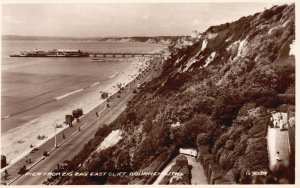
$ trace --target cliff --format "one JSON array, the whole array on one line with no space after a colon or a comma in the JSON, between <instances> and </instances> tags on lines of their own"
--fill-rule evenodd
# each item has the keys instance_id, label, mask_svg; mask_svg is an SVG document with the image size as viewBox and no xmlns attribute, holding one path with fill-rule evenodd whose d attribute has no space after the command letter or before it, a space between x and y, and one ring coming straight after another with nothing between
<instances>
[{"instance_id":1,"label":"cliff","mask_svg":"<svg viewBox=\"0 0 300 188\"><path fill-rule=\"evenodd\" d=\"M170 45L170 44L175 42L182 38L184 36L163 36L145 37L141 37L135 36L137 37L107 37L101 38L98 40L103 41L111 41L128 42L143 42L155 44L159 44Z\"/></svg>"},{"instance_id":2,"label":"cliff","mask_svg":"<svg viewBox=\"0 0 300 188\"><path fill-rule=\"evenodd\" d=\"M201 38L195 41L193 45L176 48L176 43L168 48L172 55L166 60L162 75L152 81L138 93L118 119L111 124L112 129L120 129L124 130L123 139L118 144L99 153L92 152L90 156L86 158L84 165L79 169L88 171L94 169L108 170L103 164L110 164L109 170L117 171L137 171L147 169L155 170L182 147L192 147L197 148L199 152L198 159L204 167L209 183L243 183L245 171L268 171L268 157L266 137L267 128L270 123L269 111L273 110L284 104L294 105L295 83L295 57L290 52L290 45L295 39L295 4L290 5L276 6L263 12L242 18L234 22L211 27L202 34ZM134 179L129 177L115 178L90 179L83 177L80 181L91 183L112 183L123 184L148 182L142 178ZM79 179L70 179L67 184L77 184ZM179 122L179 126L171 126Z\"/></svg>"}]
</instances>

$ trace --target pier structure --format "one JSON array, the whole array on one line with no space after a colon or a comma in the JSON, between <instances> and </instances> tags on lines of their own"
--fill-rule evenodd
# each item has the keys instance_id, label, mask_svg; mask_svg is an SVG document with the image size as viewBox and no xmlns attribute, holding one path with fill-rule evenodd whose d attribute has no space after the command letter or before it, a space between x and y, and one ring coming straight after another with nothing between
<instances>
[{"instance_id":1,"label":"pier structure","mask_svg":"<svg viewBox=\"0 0 300 188\"><path fill-rule=\"evenodd\" d=\"M88 52L90 57L102 57L106 58L107 57L114 57L112 58L119 57L124 57L122 58L129 57L143 57L145 56L150 57L157 56L155 57L160 57L161 55L161 53L133 53L117 52Z\"/></svg>"}]
</instances>

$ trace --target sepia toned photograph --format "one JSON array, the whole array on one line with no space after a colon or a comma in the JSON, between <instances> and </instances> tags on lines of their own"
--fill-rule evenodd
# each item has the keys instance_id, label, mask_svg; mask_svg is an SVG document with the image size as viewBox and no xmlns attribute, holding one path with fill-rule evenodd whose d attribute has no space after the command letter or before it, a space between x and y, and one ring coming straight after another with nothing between
<instances>
[{"instance_id":1,"label":"sepia toned photograph","mask_svg":"<svg viewBox=\"0 0 300 188\"><path fill-rule=\"evenodd\" d=\"M141 2L127 1L73 1L64 2L30 1L18 2L1 0L1 186L28 185L175 185L282 184L296 185L295 147L296 143L296 106L295 102L296 84L296 22L295 15L297 4L292 1L175 1L145 1Z\"/></svg>"}]
</instances>

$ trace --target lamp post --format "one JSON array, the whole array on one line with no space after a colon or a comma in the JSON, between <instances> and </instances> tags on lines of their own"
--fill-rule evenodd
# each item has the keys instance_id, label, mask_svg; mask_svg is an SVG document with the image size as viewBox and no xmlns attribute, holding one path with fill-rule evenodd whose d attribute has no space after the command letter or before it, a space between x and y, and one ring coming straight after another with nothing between
<instances>
[{"instance_id":1,"label":"lamp post","mask_svg":"<svg viewBox=\"0 0 300 188\"><path fill-rule=\"evenodd\" d=\"M97 120L97 127L99 130L100 126L99 128L100 118L100 116Z\"/></svg>"},{"instance_id":2,"label":"lamp post","mask_svg":"<svg viewBox=\"0 0 300 188\"><path fill-rule=\"evenodd\" d=\"M57 123L57 119L54 124L55 138L55 140L54 147L57 148L57 142L56 133Z\"/></svg>"},{"instance_id":3,"label":"lamp post","mask_svg":"<svg viewBox=\"0 0 300 188\"><path fill-rule=\"evenodd\" d=\"M112 122L112 117L111 108L109 109L110 117L110 122Z\"/></svg>"}]
</instances>

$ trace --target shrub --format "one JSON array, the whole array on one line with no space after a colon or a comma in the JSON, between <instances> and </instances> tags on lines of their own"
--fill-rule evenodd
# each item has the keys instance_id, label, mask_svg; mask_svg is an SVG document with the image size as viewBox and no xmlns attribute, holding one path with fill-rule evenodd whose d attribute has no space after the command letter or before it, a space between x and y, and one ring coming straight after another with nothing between
<instances>
[{"instance_id":1,"label":"shrub","mask_svg":"<svg viewBox=\"0 0 300 188\"><path fill-rule=\"evenodd\" d=\"M219 149L224 146L226 142L228 139L228 135L226 132L222 134L219 138L220 139L216 139L216 141L215 141L212 149L212 153L215 154L216 154Z\"/></svg>"},{"instance_id":2,"label":"shrub","mask_svg":"<svg viewBox=\"0 0 300 188\"><path fill-rule=\"evenodd\" d=\"M213 112L213 118L216 122L218 126L222 126L223 125L229 126L231 125L233 120L235 119L240 108L243 104L244 102L242 98L237 94L233 95L226 95L224 94L216 100Z\"/></svg>"},{"instance_id":3,"label":"shrub","mask_svg":"<svg viewBox=\"0 0 300 188\"><path fill-rule=\"evenodd\" d=\"M197 146L204 146L212 144L212 140L211 135L210 133L200 133L199 135L198 133L197 140Z\"/></svg>"},{"instance_id":4,"label":"shrub","mask_svg":"<svg viewBox=\"0 0 300 188\"><path fill-rule=\"evenodd\" d=\"M177 157L176 160L176 164L180 166L188 165L187 157L186 157L182 155L181 155Z\"/></svg>"},{"instance_id":5,"label":"shrub","mask_svg":"<svg viewBox=\"0 0 300 188\"><path fill-rule=\"evenodd\" d=\"M276 90L280 93L284 93L291 85L295 83L295 63L293 62L293 58L283 58L285 59L281 59L278 61L278 65L275 68L276 74L278 75L277 84Z\"/></svg>"},{"instance_id":6,"label":"shrub","mask_svg":"<svg viewBox=\"0 0 300 188\"><path fill-rule=\"evenodd\" d=\"M235 146L235 145L233 140L227 140L226 144L225 145L225 149L229 150L233 150Z\"/></svg>"},{"instance_id":7,"label":"shrub","mask_svg":"<svg viewBox=\"0 0 300 188\"><path fill-rule=\"evenodd\" d=\"M242 97L244 102L254 102L255 100L256 105L259 106L270 107L268 108L276 107L280 104L280 100L278 96L277 92L270 88L262 86L255 84L251 84L253 85L249 85L243 92Z\"/></svg>"},{"instance_id":8,"label":"shrub","mask_svg":"<svg viewBox=\"0 0 300 188\"><path fill-rule=\"evenodd\" d=\"M233 151L232 151L225 149L224 149L219 159L219 163L222 168L228 171L229 170L233 167L234 164L237 159L237 156L235 155L233 155Z\"/></svg>"},{"instance_id":9,"label":"shrub","mask_svg":"<svg viewBox=\"0 0 300 188\"><path fill-rule=\"evenodd\" d=\"M261 137L265 136L267 131L267 127L269 124L270 119L267 117L263 118L255 119L253 123L253 127L249 130L249 135L253 137L255 136L253 135L256 135L255 137L256 137L258 136L255 134L262 134L259 136L258 137Z\"/></svg>"},{"instance_id":10,"label":"shrub","mask_svg":"<svg viewBox=\"0 0 300 188\"><path fill-rule=\"evenodd\" d=\"M189 147L196 147L197 139L198 134L201 133L212 131L213 127L214 127L213 123L208 116L202 114L194 116L190 121L189 121L180 127L180 131L178 137L178 144L182 146Z\"/></svg>"},{"instance_id":11,"label":"shrub","mask_svg":"<svg viewBox=\"0 0 300 188\"><path fill-rule=\"evenodd\" d=\"M162 94L163 95L170 92L170 91L174 91L177 90L187 82L190 78L190 77L187 73L183 73L181 74L176 74L168 79L164 84L163 86L159 88L158 93Z\"/></svg>"}]
</instances>

